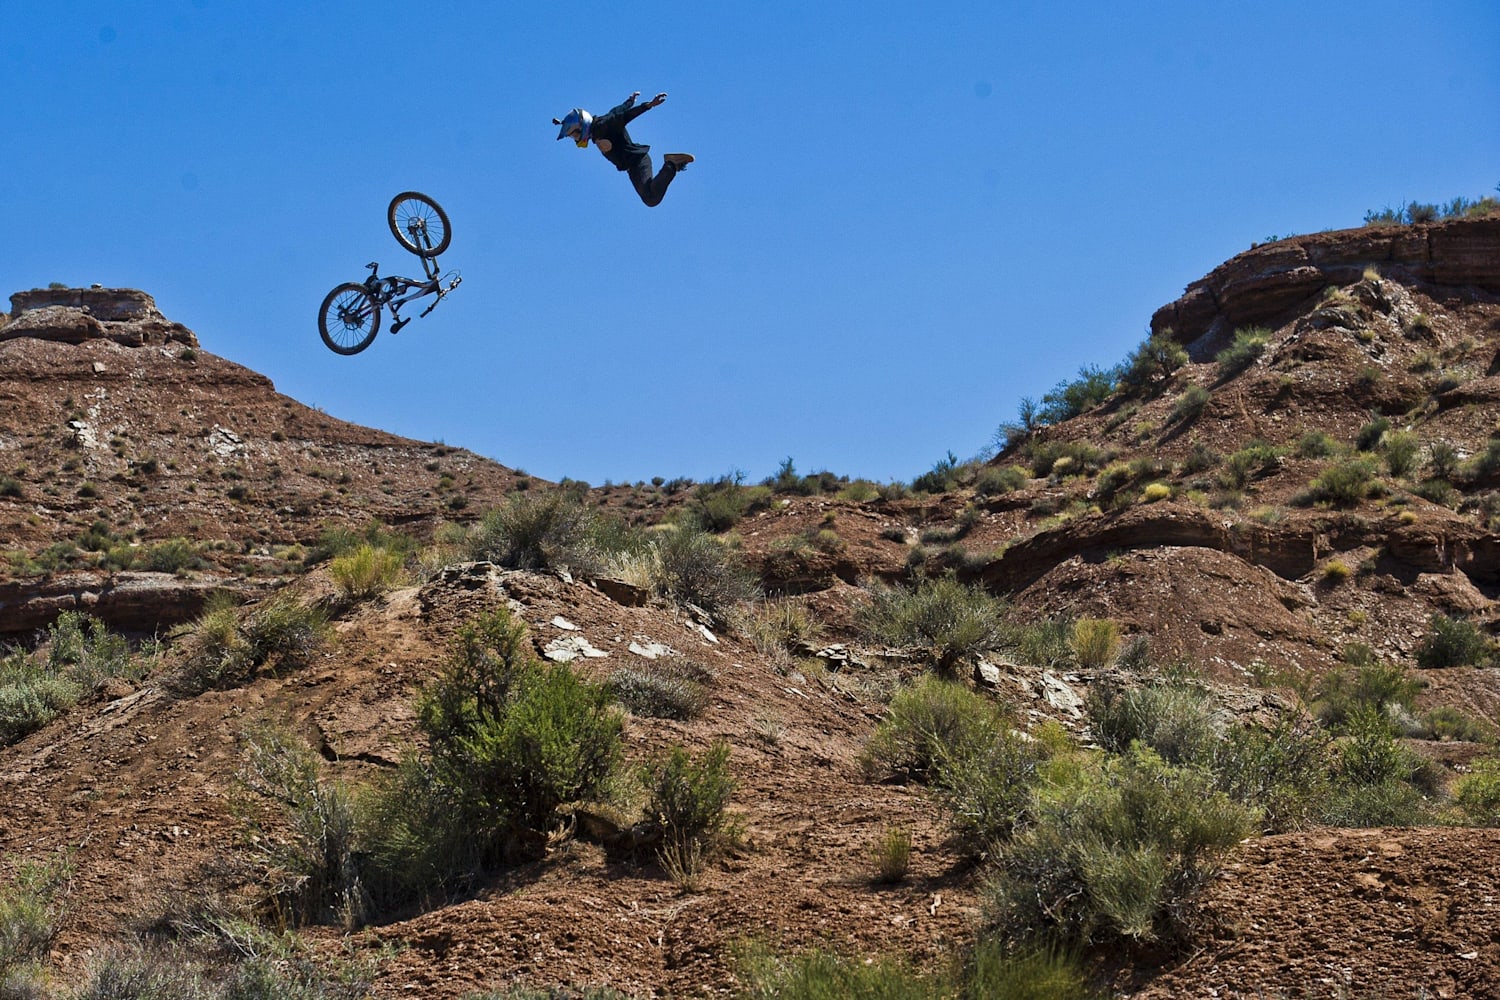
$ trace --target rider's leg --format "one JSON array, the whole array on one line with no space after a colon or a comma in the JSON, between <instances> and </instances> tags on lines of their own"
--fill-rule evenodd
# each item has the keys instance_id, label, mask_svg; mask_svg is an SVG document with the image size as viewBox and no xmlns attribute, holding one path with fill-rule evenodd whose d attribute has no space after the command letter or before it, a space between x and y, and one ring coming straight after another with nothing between
<instances>
[{"instance_id":1,"label":"rider's leg","mask_svg":"<svg viewBox=\"0 0 1500 1000\"><path fill-rule=\"evenodd\" d=\"M668 187L678 171L678 166L671 162L664 163L662 168L653 178L651 157L647 153L629 172L631 182L644 203L649 207L654 207L661 202Z\"/></svg>"}]
</instances>

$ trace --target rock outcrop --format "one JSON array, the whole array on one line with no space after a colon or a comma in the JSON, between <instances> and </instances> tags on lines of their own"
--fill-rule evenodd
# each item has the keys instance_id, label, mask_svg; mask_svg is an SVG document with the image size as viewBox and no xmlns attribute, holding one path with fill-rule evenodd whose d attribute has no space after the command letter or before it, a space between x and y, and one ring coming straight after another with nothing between
<instances>
[{"instance_id":1,"label":"rock outcrop","mask_svg":"<svg viewBox=\"0 0 1500 1000\"><path fill-rule=\"evenodd\" d=\"M78 344L96 338L104 338L126 346L137 347L149 344L179 343L191 347L198 347L197 337L187 327L166 319L157 308L153 297L140 290L95 287L33 289L12 294L10 320L0 327L0 341L24 337Z\"/></svg>"},{"instance_id":2,"label":"rock outcrop","mask_svg":"<svg viewBox=\"0 0 1500 1000\"><path fill-rule=\"evenodd\" d=\"M1500 295L1500 217L1419 225L1368 227L1288 238L1259 246L1237 255L1187 287L1182 297L1158 310L1150 322L1154 335L1171 329L1174 339L1191 349L1196 343L1213 341L1239 327L1267 323L1289 309L1302 305L1328 287L1348 285L1359 281L1365 269L1373 266L1385 275L1420 284L1469 288ZM1207 355L1206 347L1193 353Z\"/></svg>"}]
</instances>

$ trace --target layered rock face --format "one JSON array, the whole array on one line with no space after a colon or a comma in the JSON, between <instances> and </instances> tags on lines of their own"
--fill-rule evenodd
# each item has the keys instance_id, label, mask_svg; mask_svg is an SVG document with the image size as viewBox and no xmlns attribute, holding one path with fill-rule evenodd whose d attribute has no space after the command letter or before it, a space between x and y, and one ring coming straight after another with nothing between
<instances>
[{"instance_id":1,"label":"layered rock face","mask_svg":"<svg viewBox=\"0 0 1500 1000\"><path fill-rule=\"evenodd\" d=\"M167 320L159 311L152 296L139 290L96 287L35 289L12 294L10 321L0 327L0 341L22 337L78 344L97 337L132 347L154 344L176 343L198 347L196 336L185 326Z\"/></svg>"},{"instance_id":2,"label":"layered rock face","mask_svg":"<svg viewBox=\"0 0 1500 1000\"><path fill-rule=\"evenodd\" d=\"M1270 322L1288 309L1304 304L1327 287L1353 284L1371 265L1386 276L1418 284L1471 288L1484 293L1500 293L1500 217L1408 226L1371 227L1295 237L1266 244L1237 255L1187 287L1183 296L1158 310L1150 321L1153 335L1170 329L1176 341L1190 347L1201 341L1214 341L1240 327Z\"/></svg>"}]
</instances>

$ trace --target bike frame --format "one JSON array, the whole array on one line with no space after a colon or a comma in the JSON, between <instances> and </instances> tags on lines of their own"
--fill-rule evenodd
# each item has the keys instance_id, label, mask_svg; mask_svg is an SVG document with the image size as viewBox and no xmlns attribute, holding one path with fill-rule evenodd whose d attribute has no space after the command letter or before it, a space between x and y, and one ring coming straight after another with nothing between
<instances>
[{"instance_id":1,"label":"bike frame","mask_svg":"<svg viewBox=\"0 0 1500 1000\"><path fill-rule=\"evenodd\" d=\"M403 305L415 299L428 295L436 294L438 298L420 315L425 317L446 293L442 286L436 258L421 257L425 279L419 280L398 275L378 276L378 262L372 262L366 265L372 272L363 284L378 307L388 307L394 316L399 316L398 310Z\"/></svg>"}]
</instances>

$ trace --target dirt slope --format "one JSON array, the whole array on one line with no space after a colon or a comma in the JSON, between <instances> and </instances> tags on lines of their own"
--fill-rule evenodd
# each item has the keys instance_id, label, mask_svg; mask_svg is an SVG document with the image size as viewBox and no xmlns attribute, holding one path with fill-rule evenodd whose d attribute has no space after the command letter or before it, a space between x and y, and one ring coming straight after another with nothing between
<instances>
[{"instance_id":1,"label":"dirt slope","mask_svg":"<svg viewBox=\"0 0 1500 1000\"><path fill-rule=\"evenodd\" d=\"M1496 633L1500 464L1485 461L1500 420L1500 224L1487 221L1306 237L1254 249L1217 269L1152 321L1181 340L1191 360L1143 387L1016 438L991 468L1026 467L1009 490L962 478L938 494L769 495L732 529L768 592L787 594L822 624L820 666L758 652L739 629L706 626L689 611L556 575L456 564L375 600L336 606L337 641L306 668L187 698L169 690L163 675L104 691L0 754L0 865L73 846L79 868L53 958L61 979L77 975L95 953L197 895L254 896L233 807L247 726L262 720L290 726L321 751L331 774L356 782L397 761L415 737L412 694L440 665L453 634L481 611L508 604L527 622L539 656L581 636L596 652L573 666L599 678L665 645L714 669L710 707L690 723L631 718L626 754L641 762L670 745L729 741L745 847L709 870L698 893L682 893L651 858L607 850L588 836L559 837L545 861L501 875L469 897L425 913L395 913L350 941L382 961L377 994L451 997L508 983L607 984L638 995L718 995L735 987L733 947L745 938L942 965L971 941L983 872L962 856L938 808L918 788L869 781L857 761L892 684L914 667L860 646L851 626L862 580L950 570L1007 598L1024 614L1109 617L1165 657L1192 661L1247 713L1289 693L1261 689L1268 677L1325 673L1351 641L1409 665L1434 613L1461 615ZM360 530L372 519L428 536L442 521L467 521L502 502L517 475L479 456L349 425L278 395L266 379L202 350L195 337L135 300L125 320L15 311L27 324L0 329L0 512L0 633L27 638L61 609L121 610L118 625L159 632L198 613L205 592L224 586L254 597L288 586L307 601L331 599L334 585L300 558L328 526ZM1246 842L1211 886L1197 936L1179 953L1099 960L1119 996L1496 996L1500 957L1492 872L1500 869L1500 840L1488 829L1312 830ZM1316 502L1309 485L1335 460L1300 447L1311 431L1347 447L1378 416L1416 441L1416 466L1398 474L1374 451L1375 488L1350 504ZM1083 721L1058 688L1082 697L1095 676L1009 667L995 684L1031 721L1054 717L1082 736ZM1424 672L1418 708L1451 705L1490 725L1500 722L1500 682L1491 668ZM177 538L191 540L202 562L146 581L125 601L129 571L108 564L109 546L150 547ZM599 505L645 523L691 501L691 494L636 483L592 492ZM912 875L894 888L872 883L871 845L893 823L914 831ZM1236 373L1213 359L1249 323L1265 328L1265 351ZM1420 748L1454 774L1485 747L1435 742ZM1033 475L1041 451L1087 445L1094 456ZM1258 440L1266 450L1226 486L1232 456ZM305 932L331 953L345 944L334 927ZM1195 414L1179 410L1192 385L1207 393ZM1453 448L1453 469L1434 468L1435 444Z\"/></svg>"}]
</instances>

